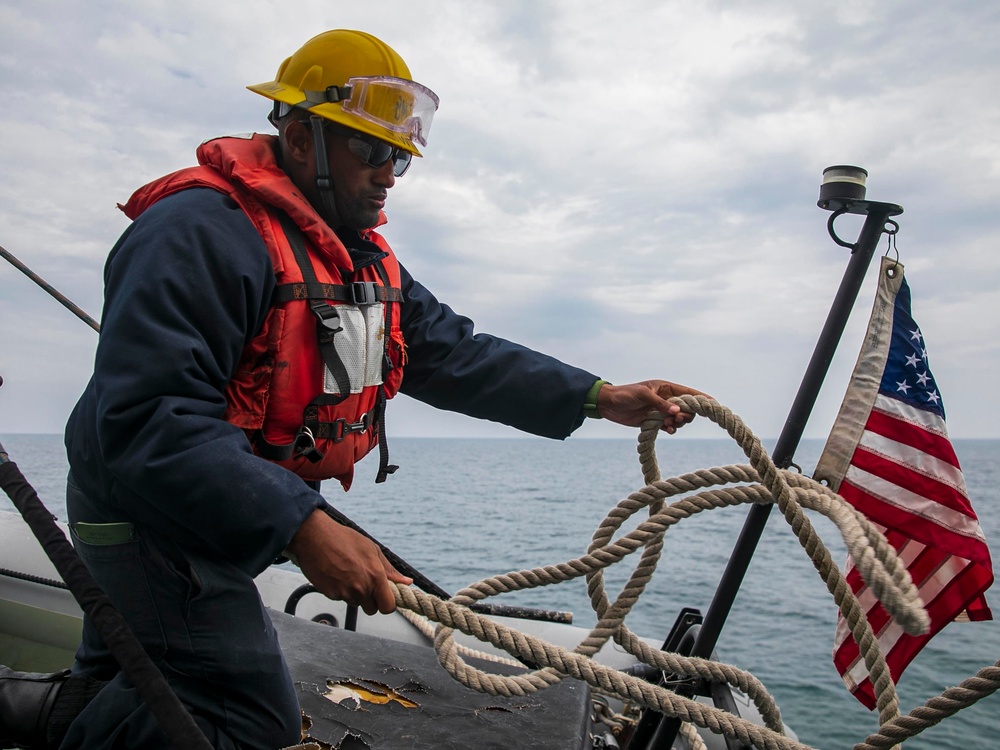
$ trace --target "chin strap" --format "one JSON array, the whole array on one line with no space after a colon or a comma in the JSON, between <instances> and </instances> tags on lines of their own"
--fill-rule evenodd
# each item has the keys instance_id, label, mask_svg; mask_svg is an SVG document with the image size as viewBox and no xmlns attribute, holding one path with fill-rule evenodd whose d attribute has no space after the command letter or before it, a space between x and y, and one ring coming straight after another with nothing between
<instances>
[{"instance_id":1,"label":"chin strap","mask_svg":"<svg viewBox=\"0 0 1000 750\"><path fill-rule=\"evenodd\" d=\"M313 114L310 118L313 132L317 166L317 172L316 183L325 214L324 218L330 226L334 226L333 220L338 216L333 190L333 184L329 169L329 165L325 143L323 124L323 118Z\"/></svg>"}]
</instances>

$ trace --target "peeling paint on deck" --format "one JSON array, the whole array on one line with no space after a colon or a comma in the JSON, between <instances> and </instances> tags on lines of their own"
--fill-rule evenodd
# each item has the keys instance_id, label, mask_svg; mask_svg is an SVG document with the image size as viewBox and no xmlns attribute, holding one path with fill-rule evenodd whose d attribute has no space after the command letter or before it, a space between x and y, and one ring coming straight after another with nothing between
<instances>
[{"instance_id":1,"label":"peeling paint on deck","mask_svg":"<svg viewBox=\"0 0 1000 750\"><path fill-rule=\"evenodd\" d=\"M271 612L295 684L304 717L302 744L316 750L387 750L397 748L411 750L487 750L516 747L520 750L573 750L589 747L590 693L586 685L570 679L534 695L513 697L493 696L472 690L455 681L439 664L432 648L401 643L350 632ZM513 674L518 669L490 663L489 669Z\"/></svg>"}]
</instances>

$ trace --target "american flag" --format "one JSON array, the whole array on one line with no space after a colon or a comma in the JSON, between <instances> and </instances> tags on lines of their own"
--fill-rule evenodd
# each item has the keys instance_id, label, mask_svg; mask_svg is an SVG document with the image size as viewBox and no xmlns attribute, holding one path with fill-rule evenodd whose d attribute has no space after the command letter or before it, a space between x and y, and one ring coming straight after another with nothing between
<instances>
[{"instance_id":1,"label":"american flag","mask_svg":"<svg viewBox=\"0 0 1000 750\"><path fill-rule=\"evenodd\" d=\"M928 634L909 636L889 617L848 560L847 579L860 602L884 653L893 679L897 681L905 668L932 636L953 620L992 620L984 594L993 581L991 557L983 534L969 500L959 462L947 434L943 403L930 369L923 335L911 317L909 289L898 261L883 258L877 295L865 341L841 409L815 473L881 529L909 570L932 621ZM872 710L876 698L865 665L845 620L838 618L832 660L850 692Z\"/></svg>"}]
</instances>

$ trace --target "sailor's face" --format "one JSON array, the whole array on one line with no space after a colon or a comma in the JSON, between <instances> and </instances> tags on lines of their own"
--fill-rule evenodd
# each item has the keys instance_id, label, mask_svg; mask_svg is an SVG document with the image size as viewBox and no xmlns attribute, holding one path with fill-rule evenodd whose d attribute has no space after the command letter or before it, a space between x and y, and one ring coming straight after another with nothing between
<instances>
[{"instance_id":1,"label":"sailor's face","mask_svg":"<svg viewBox=\"0 0 1000 750\"><path fill-rule=\"evenodd\" d=\"M341 225L357 230L368 229L378 224L380 212L384 209L388 190L395 185L394 167L391 159L378 167L371 167L349 149L348 136L337 133L327 133L325 137L336 208Z\"/></svg>"}]
</instances>

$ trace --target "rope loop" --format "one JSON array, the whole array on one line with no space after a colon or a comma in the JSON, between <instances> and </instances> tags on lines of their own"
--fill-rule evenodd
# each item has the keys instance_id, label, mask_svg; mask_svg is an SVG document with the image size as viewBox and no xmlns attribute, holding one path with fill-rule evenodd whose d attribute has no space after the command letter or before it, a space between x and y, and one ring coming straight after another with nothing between
<instances>
[{"instance_id":1,"label":"rope loop","mask_svg":"<svg viewBox=\"0 0 1000 750\"><path fill-rule=\"evenodd\" d=\"M716 661L682 656L652 648L627 628L624 621L656 571L667 528L702 511L751 503L775 503L835 601L858 645L876 693L881 731L855 746L855 750L880 750L891 747L1000 688L1000 662L903 717L899 715L897 693L879 644L854 593L804 511L814 511L832 520L840 533L857 570L886 610L908 634L927 633L930 621L907 570L881 532L861 514L828 488L797 472L778 469L753 433L731 410L709 397L685 395L669 399L687 412L705 417L727 432L740 446L750 463L705 469L663 481L654 449L664 415L652 412L640 427L637 449L645 485L617 503L598 526L585 553L578 558L548 566L510 572L473 583L445 601L400 584L395 585L396 604L412 622L418 614L437 624L432 636L439 661L449 673L467 687L497 695L522 696L545 688L568 676L583 681L595 690L766 750L810 750L806 746L785 736L778 708L762 684L751 673ZM563 582L584 576L597 623L572 652L495 622L468 609L471 604L499 594ZM600 664L592 658L611 639L642 662L668 674L727 684L740 690L752 700L764 720L764 727L679 695L670 690ZM485 642L536 668L517 675L500 675L473 668L461 656L471 652L454 641L455 629ZM604 587L603 569L640 550L638 562L613 602ZM647 515L634 529L615 538L624 523L640 511Z\"/></svg>"}]
</instances>

